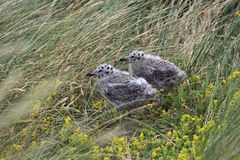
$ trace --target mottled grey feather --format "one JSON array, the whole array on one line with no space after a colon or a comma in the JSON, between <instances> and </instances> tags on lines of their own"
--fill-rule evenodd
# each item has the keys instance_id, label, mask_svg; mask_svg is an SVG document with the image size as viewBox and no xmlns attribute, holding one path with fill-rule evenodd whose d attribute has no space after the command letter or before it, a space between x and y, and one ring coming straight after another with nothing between
<instances>
[{"instance_id":1,"label":"mottled grey feather","mask_svg":"<svg viewBox=\"0 0 240 160\"><path fill-rule=\"evenodd\" d=\"M154 98L156 91L145 79L137 77L135 77L126 72L115 70L114 73L108 75L97 80L97 87L100 92L102 95L110 104L119 109L125 109L135 107L137 107L144 104L149 103L149 100Z\"/></svg>"},{"instance_id":2,"label":"mottled grey feather","mask_svg":"<svg viewBox=\"0 0 240 160\"><path fill-rule=\"evenodd\" d=\"M172 63L160 58L160 57L149 55L144 55L141 59L132 61L130 63L129 69L132 73L139 77L142 77L146 79L148 83L152 84L152 86L158 89L165 89L163 90L168 91L171 89L175 86L179 84L186 78L186 74L185 72L181 70Z\"/></svg>"}]
</instances>

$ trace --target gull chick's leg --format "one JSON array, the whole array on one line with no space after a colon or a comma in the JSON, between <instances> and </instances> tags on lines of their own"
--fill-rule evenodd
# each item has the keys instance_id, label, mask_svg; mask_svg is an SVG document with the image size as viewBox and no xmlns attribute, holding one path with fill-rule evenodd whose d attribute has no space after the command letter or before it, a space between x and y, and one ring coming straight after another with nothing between
<instances>
[{"instance_id":1,"label":"gull chick's leg","mask_svg":"<svg viewBox=\"0 0 240 160\"><path fill-rule=\"evenodd\" d=\"M157 103L158 107L161 107L162 105L162 100L163 96L161 94L161 96L157 98Z\"/></svg>"},{"instance_id":2,"label":"gull chick's leg","mask_svg":"<svg viewBox=\"0 0 240 160\"><path fill-rule=\"evenodd\" d=\"M124 130L126 129L124 129L123 118L123 111L122 110L118 110L119 116L119 122L118 135L121 136L124 134Z\"/></svg>"},{"instance_id":3,"label":"gull chick's leg","mask_svg":"<svg viewBox=\"0 0 240 160\"><path fill-rule=\"evenodd\" d=\"M162 107L162 97L164 96L161 96L157 98L155 103L154 106L155 107Z\"/></svg>"}]
</instances>

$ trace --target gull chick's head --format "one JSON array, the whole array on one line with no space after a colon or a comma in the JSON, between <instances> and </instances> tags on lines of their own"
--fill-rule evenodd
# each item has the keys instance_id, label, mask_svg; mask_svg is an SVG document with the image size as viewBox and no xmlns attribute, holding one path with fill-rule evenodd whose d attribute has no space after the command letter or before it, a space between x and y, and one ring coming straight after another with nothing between
<instances>
[{"instance_id":1,"label":"gull chick's head","mask_svg":"<svg viewBox=\"0 0 240 160\"><path fill-rule=\"evenodd\" d=\"M101 64L96 70L87 74L87 76L92 77L96 77L100 78L108 75L114 73L115 69L110 65L106 64Z\"/></svg>"},{"instance_id":2,"label":"gull chick's head","mask_svg":"<svg viewBox=\"0 0 240 160\"><path fill-rule=\"evenodd\" d=\"M145 56L143 51L134 50L134 51L127 56L120 58L119 61L136 62L135 61L143 59L144 57Z\"/></svg>"}]
</instances>

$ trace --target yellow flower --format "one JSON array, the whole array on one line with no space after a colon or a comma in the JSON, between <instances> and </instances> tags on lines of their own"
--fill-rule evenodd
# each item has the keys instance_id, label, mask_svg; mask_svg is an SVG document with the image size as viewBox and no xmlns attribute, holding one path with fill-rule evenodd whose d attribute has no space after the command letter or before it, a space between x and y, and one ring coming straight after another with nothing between
<instances>
[{"instance_id":1,"label":"yellow flower","mask_svg":"<svg viewBox=\"0 0 240 160\"><path fill-rule=\"evenodd\" d=\"M236 14L237 17L240 17L240 11L237 11Z\"/></svg>"},{"instance_id":2,"label":"yellow flower","mask_svg":"<svg viewBox=\"0 0 240 160\"><path fill-rule=\"evenodd\" d=\"M32 141L31 147L34 148L38 145L37 144L36 141Z\"/></svg>"},{"instance_id":3,"label":"yellow flower","mask_svg":"<svg viewBox=\"0 0 240 160\"><path fill-rule=\"evenodd\" d=\"M218 100L214 99L213 98L212 104L213 106L217 106L218 104Z\"/></svg>"},{"instance_id":4,"label":"yellow flower","mask_svg":"<svg viewBox=\"0 0 240 160\"><path fill-rule=\"evenodd\" d=\"M189 114L186 114L182 115L181 121L183 121L181 122L187 121L191 119L191 116Z\"/></svg>"},{"instance_id":5,"label":"yellow flower","mask_svg":"<svg viewBox=\"0 0 240 160\"><path fill-rule=\"evenodd\" d=\"M26 135L25 136L29 134L29 130L27 128L23 128L22 133L24 134L22 135Z\"/></svg>"},{"instance_id":6,"label":"yellow flower","mask_svg":"<svg viewBox=\"0 0 240 160\"><path fill-rule=\"evenodd\" d=\"M210 83L208 86L209 89L213 89L214 85L213 83Z\"/></svg>"},{"instance_id":7,"label":"yellow flower","mask_svg":"<svg viewBox=\"0 0 240 160\"><path fill-rule=\"evenodd\" d=\"M193 140L198 141L199 139L199 137L195 134L194 133Z\"/></svg>"},{"instance_id":8,"label":"yellow flower","mask_svg":"<svg viewBox=\"0 0 240 160\"><path fill-rule=\"evenodd\" d=\"M46 97L46 102L50 103L53 102L53 99L52 95L50 95Z\"/></svg>"},{"instance_id":9,"label":"yellow flower","mask_svg":"<svg viewBox=\"0 0 240 160\"><path fill-rule=\"evenodd\" d=\"M114 148L109 146L107 146L106 149L107 152L112 154L113 152L114 154Z\"/></svg>"},{"instance_id":10,"label":"yellow flower","mask_svg":"<svg viewBox=\"0 0 240 160\"><path fill-rule=\"evenodd\" d=\"M207 125L208 129L209 129L215 126L215 122L216 121L212 120L208 122Z\"/></svg>"},{"instance_id":11,"label":"yellow flower","mask_svg":"<svg viewBox=\"0 0 240 160\"><path fill-rule=\"evenodd\" d=\"M178 131L174 130L172 136L172 138L176 138L180 135L181 135L180 131Z\"/></svg>"},{"instance_id":12,"label":"yellow flower","mask_svg":"<svg viewBox=\"0 0 240 160\"><path fill-rule=\"evenodd\" d=\"M151 154L151 157L154 158L158 155L157 154L155 150L153 150Z\"/></svg>"},{"instance_id":13,"label":"yellow flower","mask_svg":"<svg viewBox=\"0 0 240 160\"><path fill-rule=\"evenodd\" d=\"M227 80L222 80L222 84L225 85L227 85L228 81L227 83Z\"/></svg>"},{"instance_id":14,"label":"yellow flower","mask_svg":"<svg viewBox=\"0 0 240 160\"><path fill-rule=\"evenodd\" d=\"M71 121L72 121L70 117L68 116L67 115L65 119L64 128L70 127L69 126L71 125Z\"/></svg>"},{"instance_id":15,"label":"yellow flower","mask_svg":"<svg viewBox=\"0 0 240 160\"><path fill-rule=\"evenodd\" d=\"M201 116L197 117L199 116L195 116L196 120L196 123L199 124L202 122L203 118L202 114Z\"/></svg>"},{"instance_id":16,"label":"yellow flower","mask_svg":"<svg viewBox=\"0 0 240 160\"><path fill-rule=\"evenodd\" d=\"M188 109L189 108L185 100L183 99L182 98L182 102L181 106L186 109Z\"/></svg>"},{"instance_id":17,"label":"yellow flower","mask_svg":"<svg viewBox=\"0 0 240 160\"><path fill-rule=\"evenodd\" d=\"M132 140L132 144L137 150L141 150L143 148L143 144L139 141L140 140L135 137L133 137Z\"/></svg>"},{"instance_id":18,"label":"yellow flower","mask_svg":"<svg viewBox=\"0 0 240 160\"><path fill-rule=\"evenodd\" d=\"M232 98L231 103L233 105L239 103L240 97L240 90L236 91L238 92L235 92Z\"/></svg>"},{"instance_id":19,"label":"yellow flower","mask_svg":"<svg viewBox=\"0 0 240 160\"><path fill-rule=\"evenodd\" d=\"M94 143L93 150L93 159L95 160L97 160L101 159L101 152L100 147L95 144Z\"/></svg>"},{"instance_id":20,"label":"yellow flower","mask_svg":"<svg viewBox=\"0 0 240 160\"><path fill-rule=\"evenodd\" d=\"M80 142L78 143L83 144L89 141L90 137L89 139L89 136L84 133L81 132L79 128L78 128L74 130L70 137L71 140L75 142Z\"/></svg>"},{"instance_id":21,"label":"yellow flower","mask_svg":"<svg viewBox=\"0 0 240 160\"><path fill-rule=\"evenodd\" d=\"M171 131L167 132L166 136L167 135L169 137L171 137L172 133Z\"/></svg>"},{"instance_id":22,"label":"yellow flower","mask_svg":"<svg viewBox=\"0 0 240 160\"><path fill-rule=\"evenodd\" d=\"M188 123L184 123L182 128L184 132L185 130L185 132L189 131L189 124Z\"/></svg>"},{"instance_id":23,"label":"yellow flower","mask_svg":"<svg viewBox=\"0 0 240 160\"><path fill-rule=\"evenodd\" d=\"M150 136L155 136L157 134L155 132L151 130L147 130L147 134Z\"/></svg>"},{"instance_id":24,"label":"yellow flower","mask_svg":"<svg viewBox=\"0 0 240 160\"><path fill-rule=\"evenodd\" d=\"M104 157L103 160L110 160L110 158L108 157Z\"/></svg>"},{"instance_id":25,"label":"yellow flower","mask_svg":"<svg viewBox=\"0 0 240 160\"><path fill-rule=\"evenodd\" d=\"M56 79L56 87L58 87L61 83L62 82L58 79Z\"/></svg>"},{"instance_id":26,"label":"yellow flower","mask_svg":"<svg viewBox=\"0 0 240 160\"><path fill-rule=\"evenodd\" d=\"M168 141L167 143L166 141L166 147L168 147L172 145L172 143Z\"/></svg>"},{"instance_id":27,"label":"yellow flower","mask_svg":"<svg viewBox=\"0 0 240 160\"><path fill-rule=\"evenodd\" d=\"M184 143L184 147L188 147L190 145L190 141L188 140L187 139Z\"/></svg>"},{"instance_id":28,"label":"yellow flower","mask_svg":"<svg viewBox=\"0 0 240 160\"><path fill-rule=\"evenodd\" d=\"M167 111L163 109L161 115L162 118L168 118L170 115L170 110Z\"/></svg>"},{"instance_id":29,"label":"yellow flower","mask_svg":"<svg viewBox=\"0 0 240 160\"><path fill-rule=\"evenodd\" d=\"M180 131L175 132L179 135L182 135L182 132Z\"/></svg>"},{"instance_id":30,"label":"yellow flower","mask_svg":"<svg viewBox=\"0 0 240 160\"><path fill-rule=\"evenodd\" d=\"M39 109L41 105L41 101L39 100L38 100L33 104L32 108L33 112L37 112Z\"/></svg>"},{"instance_id":31,"label":"yellow flower","mask_svg":"<svg viewBox=\"0 0 240 160\"><path fill-rule=\"evenodd\" d=\"M149 109L153 108L153 104L147 104L147 108Z\"/></svg>"},{"instance_id":32,"label":"yellow flower","mask_svg":"<svg viewBox=\"0 0 240 160\"><path fill-rule=\"evenodd\" d=\"M198 133L204 133L205 132L205 128L203 126L202 128L198 128Z\"/></svg>"},{"instance_id":33,"label":"yellow flower","mask_svg":"<svg viewBox=\"0 0 240 160\"><path fill-rule=\"evenodd\" d=\"M151 158L153 158L157 157L158 153L159 151L160 153L161 148L159 147L155 148L154 148L151 153Z\"/></svg>"},{"instance_id":34,"label":"yellow flower","mask_svg":"<svg viewBox=\"0 0 240 160\"><path fill-rule=\"evenodd\" d=\"M228 80L232 80L237 78L240 74L240 71L236 71L232 72L232 73L228 78Z\"/></svg>"},{"instance_id":35,"label":"yellow flower","mask_svg":"<svg viewBox=\"0 0 240 160\"><path fill-rule=\"evenodd\" d=\"M166 155L167 154L169 149L168 148L166 145L163 149L163 155Z\"/></svg>"},{"instance_id":36,"label":"yellow flower","mask_svg":"<svg viewBox=\"0 0 240 160\"><path fill-rule=\"evenodd\" d=\"M123 135L122 137L115 137L112 142L113 145L116 146L125 146L126 144L126 139Z\"/></svg>"},{"instance_id":37,"label":"yellow flower","mask_svg":"<svg viewBox=\"0 0 240 160\"><path fill-rule=\"evenodd\" d=\"M21 145L17 144L13 144L12 147L14 150L19 151L22 149Z\"/></svg>"},{"instance_id":38,"label":"yellow flower","mask_svg":"<svg viewBox=\"0 0 240 160\"><path fill-rule=\"evenodd\" d=\"M139 136L141 142L142 141L144 140L144 133L142 131Z\"/></svg>"},{"instance_id":39,"label":"yellow flower","mask_svg":"<svg viewBox=\"0 0 240 160\"><path fill-rule=\"evenodd\" d=\"M98 101L94 101L92 105L93 109L97 110L101 110L105 107L105 103L104 100L100 100Z\"/></svg>"},{"instance_id":40,"label":"yellow flower","mask_svg":"<svg viewBox=\"0 0 240 160\"><path fill-rule=\"evenodd\" d=\"M123 154L123 147L119 146L117 149L118 151L116 152L120 155Z\"/></svg>"},{"instance_id":41,"label":"yellow flower","mask_svg":"<svg viewBox=\"0 0 240 160\"><path fill-rule=\"evenodd\" d=\"M175 141L177 143L175 144L180 144L181 142L181 140L178 136Z\"/></svg>"},{"instance_id":42,"label":"yellow flower","mask_svg":"<svg viewBox=\"0 0 240 160\"><path fill-rule=\"evenodd\" d=\"M200 80L201 79L199 75L194 75L193 74L192 79L194 82L199 82Z\"/></svg>"},{"instance_id":43,"label":"yellow flower","mask_svg":"<svg viewBox=\"0 0 240 160\"><path fill-rule=\"evenodd\" d=\"M125 137L120 137L119 139L119 143L122 143L120 144L125 145L125 141L126 141Z\"/></svg>"},{"instance_id":44,"label":"yellow flower","mask_svg":"<svg viewBox=\"0 0 240 160\"><path fill-rule=\"evenodd\" d=\"M205 95L206 97L210 97L213 89L214 88L214 84L210 83L205 91Z\"/></svg>"},{"instance_id":45,"label":"yellow flower","mask_svg":"<svg viewBox=\"0 0 240 160\"><path fill-rule=\"evenodd\" d=\"M183 135L183 139L185 140L189 140L189 136L187 135Z\"/></svg>"},{"instance_id":46,"label":"yellow flower","mask_svg":"<svg viewBox=\"0 0 240 160\"><path fill-rule=\"evenodd\" d=\"M240 71L234 71L231 76L232 79L236 79L240 74Z\"/></svg>"},{"instance_id":47,"label":"yellow flower","mask_svg":"<svg viewBox=\"0 0 240 160\"><path fill-rule=\"evenodd\" d=\"M178 155L178 159L183 160L185 160L189 159L188 156L188 150L185 148L183 148Z\"/></svg>"},{"instance_id":48,"label":"yellow flower","mask_svg":"<svg viewBox=\"0 0 240 160\"><path fill-rule=\"evenodd\" d=\"M200 156L196 156L195 159L197 160L201 160L204 159Z\"/></svg>"},{"instance_id":49,"label":"yellow flower","mask_svg":"<svg viewBox=\"0 0 240 160\"><path fill-rule=\"evenodd\" d=\"M89 139L88 135L87 135L83 133L79 133L78 138L79 142L81 143L85 143L89 141Z\"/></svg>"},{"instance_id":50,"label":"yellow flower","mask_svg":"<svg viewBox=\"0 0 240 160\"><path fill-rule=\"evenodd\" d=\"M49 123L50 125L51 119L50 117L49 117L45 117L43 121L43 123L48 125Z\"/></svg>"}]
</instances>

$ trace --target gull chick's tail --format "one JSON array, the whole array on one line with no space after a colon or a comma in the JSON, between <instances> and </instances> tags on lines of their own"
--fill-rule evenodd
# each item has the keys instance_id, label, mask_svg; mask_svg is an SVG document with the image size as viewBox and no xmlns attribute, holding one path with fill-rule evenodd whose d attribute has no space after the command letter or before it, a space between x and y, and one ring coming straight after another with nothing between
<instances>
[{"instance_id":1,"label":"gull chick's tail","mask_svg":"<svg viewBox=\"0 0 240 160\"><path fill-rule=\"evenodd\" d=\"M183 82L187 77L187 75L185 71L180 71L178 74L179 79L179 83Z\"/></svg>"}]
</instances>

